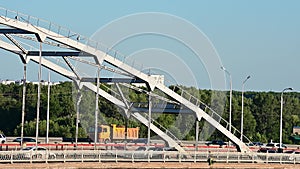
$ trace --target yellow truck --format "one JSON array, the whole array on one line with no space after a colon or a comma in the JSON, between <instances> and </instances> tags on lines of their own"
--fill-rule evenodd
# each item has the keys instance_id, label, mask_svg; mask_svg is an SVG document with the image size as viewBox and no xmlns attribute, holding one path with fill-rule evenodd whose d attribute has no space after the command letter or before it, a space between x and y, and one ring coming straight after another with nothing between
<instances>
[{"instance_id":1,"label":"yellow truck","mask_svg":"<svg viewBox=\"0 0 300 169\"><path fill-rule=\"evenodd\" d=\"M99 125L98 128L97 133L98 131L97 138L98 136L97 141L98 142L106 143L118 141L123 141L126 139L125 127L123 126L117 126L116 124L113 124L109 125ZM135 140L139 138L139 127L135 127L137 128L127 128L127 141ZM94 133L95 131L93 127L91 127L89 131L89 136L90 138L94 138Z\"/></svg>"}]
</instances>

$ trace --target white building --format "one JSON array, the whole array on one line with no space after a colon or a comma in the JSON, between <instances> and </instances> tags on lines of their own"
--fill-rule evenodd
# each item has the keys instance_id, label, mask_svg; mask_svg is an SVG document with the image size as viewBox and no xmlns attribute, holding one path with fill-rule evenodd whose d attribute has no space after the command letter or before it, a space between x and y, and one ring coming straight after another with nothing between
<instances>
[{"instance_id":1,"label":"white building","mask_svg":"<svg viewBox=\"0 0 300 169\"><path fill-rule=\"evenodd\" d=\"M164 84L164 75L151 75L149 76L154 77L158 85L159 84ZM138 87L146 87L146 84L142 83L134 83L132 84Z\"/></svg>"},{"instance_id":2,"label":"white building","mask_svg":"<svg viewBox=\"0 0 300 169\"><path fill-rule=\"evenodd\" d=\"M24 80L23 79L15 81L11 80L7 80L9 79L5 80L0 80L0 84L6 85L13 84L22 85ZM61 83L62 82L50 82L50 86L55 85L57 85ZM41 85L48 85L48 82L43 80L41 81ZM26 80L26 83L31 83L35 85L38 85L39 82L31 82Z\"/></svg>"},{"instance_id":3,"label":"white building","mask_svg":"<svg viewBox=\"0 0 300 169\"><path fill-rule=\"evenodd\" d=\"M15 81L10 80L6 79L7 80L1 80L0 83L5 85L14 84L15 84Z\"/></svg>"}]
</instances>

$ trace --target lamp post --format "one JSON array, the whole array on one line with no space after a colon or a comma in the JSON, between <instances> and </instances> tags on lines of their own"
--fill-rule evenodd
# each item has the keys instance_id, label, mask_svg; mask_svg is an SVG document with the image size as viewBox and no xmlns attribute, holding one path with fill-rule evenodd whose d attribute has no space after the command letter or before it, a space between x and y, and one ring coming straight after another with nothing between
<instances>
[{"instance_id":1,"label":"lamp post","mask_svg":"<svg viewBox=\"0 0 300 169\"><path fill-rule=\"evenodd\" d=\"M40 116L39 118L40 112L40 99L41 95L40 97L41 89L41 77L42 69L41 65L43 64L41 64L42 58L42 42L40 42L39 57L39 63L38 78L39 83L38 84L38 91L37 95L38 93L37 100L37 109L36 124L36 141L35 145L36 147L38 146L38 142L39 128L39 120Z\"/></svg>"},{"instance_id":2,"label":"lamp post","mask_svg":"<svg viewBox=\"0 0 300 169\"><path fill-rule=\"evenodd\" d=\"M281 150L282 146L282 121L283 107L283 93L288 90L293 90L293 88L286 88L282 90L281 95L281 104L280 119L280 144L279 142L280 145L279 147Z\"/></svg>"},{"instance_id":3,"label":"lamp post","mask_svg":"<svg viewBox=\"0 0 300 169\"><path fill-rule=\"evenodd\" d=\"M244 115L243 116L244 112L243 113L244 105L244 97L243 99L244 91L244 86L246 82L250 77L251 76L247 76L247 78L243 81L242 88L242 105L241 120L241 136L240 140L243 141L243 117Z\"/></svg>"},{"instance_id":4,"label":"lamp post","mask_svg":"<svg viewBox=\"0 0 300 169\"><path fill-rule=\"evenodd\" d=\"M97 87L96 99L95 108L95 124L94 128L95 126L94 135L94 147L96 150L96 143L97 143L99 138L98 137L98 120L99 104L99 95L100 79L100 69L98 66L97 73L97 81L96 79Z\"/></svg>"},{"instance_id":5,"label":"lamp post","mask_svg":"<svg viewBox=\"0 0 300 169\"><path fill-rule=\"evenodd\" d=\"M149 107L148 110L149 110L148 119L148 132L147 145L148 149L150 147L150 143L151 131L151 123L152 117L151 119L152 108L152 104L151 91L149 94L149 105L148 103Z\"/></svg>"},{"instance_id":6,"label":"lamp post","mask_svg":"<svg viewBox=\"0 0 300 169\"><path fill-rule=\"evenodd\" d=\"M232 77L230 73L227 69L224 68L226 67L221 66L221 69L225 71L228 75L230 79L230 101L229 105L230 103L229 108L229 130L231 133L231 122L232 116L231 118L232 114Z\"/></svg>"},{"instance_id":7,"label":"lamp post","mask_svg":"<svg viewBox=\"0 0 300 169\"><path fill-rule=\"evenodd\" d=\"M47 118L46 123L46 142L48 145L49 141L49 120L50 116L49 118L50 114L50 73L49 71L48 78L48 87L47 102L47 116L46 120Z\"/></svg>"},{"instance_id":8,"label":"lamp post","mask_svg":"<svg viewBox=\"0 0 300 169\"><path fill-rule=\"evenodd\" d=\"M21 145L21 149L23 149L23 143L24 131L24 127L25 113L25 109L26 93L26 80L27 76L26 74L27 70L26 69L27 65L25 62L23 66L24 69L23 74L24 72L23 81L23 86L22 101L22 111L21 126L21 139L20 143ZM27 59L27 56L26 57Z\"/></svg>"}]
</instances>

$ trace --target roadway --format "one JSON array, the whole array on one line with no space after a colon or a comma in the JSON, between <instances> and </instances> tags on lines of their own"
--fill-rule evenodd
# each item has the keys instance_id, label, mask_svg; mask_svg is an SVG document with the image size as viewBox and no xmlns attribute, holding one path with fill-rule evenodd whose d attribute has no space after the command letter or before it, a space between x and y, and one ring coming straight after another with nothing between
<instances>
[{"instance_id":1,"label":"roadway","mask_svg":"<svg viewBox=\"0 0 300 169\"><path fill-rule=\"evenodd\" d=\"M75 143L67 142L62 142L62 137L49 137L49 144L45 143L46 138L41 136L38 140L40 146L44 146L51 150L72 150L76 149L81 150L88 150L95 149L100 150L113 150L118 149L116 150L124 149L125 145L124 143L110 143L106 144L102 143L97 143L96 145L92 143L86 143L78 142L77 149ZM212 152L236 152L236 148L233 144L229 146L227 145L222 146L214 145L207 146L205 141L198 141L198 151L205 152L211 151ZM21 145L17 142L12 142L16 137L7 137L7 142L4 144L0 144L0 151L4 151L19 150ZM187 151L195 151L196 147L194 141L181 141L181 146ZM146 144L140 143L126 143L126 150L134 150L141 146L146 146ZM151 146L160 147L165 147L161 140L153 140ZM285 151L298 149L299 145L294 145L288 144L286 149L283 150ZM258 146L250 146L250 148L253 152L257 152L260 147ZM26 143L26 146L34 146L35 142L30 143Z\"/></svg>"}]
</instances>

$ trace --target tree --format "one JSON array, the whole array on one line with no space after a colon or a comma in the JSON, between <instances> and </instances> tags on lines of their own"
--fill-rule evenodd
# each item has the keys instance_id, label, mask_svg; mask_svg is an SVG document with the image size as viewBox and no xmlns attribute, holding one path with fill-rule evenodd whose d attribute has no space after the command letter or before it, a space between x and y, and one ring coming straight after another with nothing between
<instances>
[{"instance_id":1,"label":"tree","mask_svg":"<svg viewBox=\"0 0 300 169\"><path fill-rule=\"evenodd\" d=\"M265 142L271 139L275 141L279 141L280 98L281 93L271 92L244 92L244 134L252 141L258 141ZM62 137L75 137L76 107L76 99L73 98L76 94L71 82L64 82L58 85L51 86L50 105L50 125L49 136ZM11 84L9 85L0 85L0 129L7 135L20 136L22 96L22 85ZM229 91L200 90L193 87L189 87L181 86L180 88L173 86L169 87L180 95L183 93L186 99L190 99L191 102L198 103L200 107L210 115L212 112L207 109L205 105L209 106L224 119L228 122L229 98ZM195 126L196 117L193 115L177 114L153 113L152 117L165 128L172 132L179 138L186 139L195 139ZM284 96L283 121L283 143L290 143L289 136L291 135L293 126L300 126L300 94L295 92L286 92ZM36 111L37 93L37 86L30 83L26 85L26 102L24 134L27 136L35 136ZM79 133L79 137L86 137L86 129L90 126L94 126L95 98L95 93L85 89L85 91L80 109L81 119ZM124 125L126 120L123 110L119 108L102 97L99 97L99 124L111 124ZM232 102L232 125L240 131L241 107L241 92L234 91ZM200 140L215 139L226 139L226 137L205 121L201 119L200 124L201 129ZM47 86L42 86L39 135L44 137L46 130L47 90ZM147 107L148 95L143 92L124 88L120 85L123 92L127 100L132 103L144 103ZM140 127L140 137L147 137L147 127L134 119L130 118L128 122L128 127ZM115 87L110 85L101 85L101 89L110 92ZM164 94L156 88L153 93L172 99ZM167 103L152 96L153 103ZM214 116L215 120L220 120L219 116ZM227 125L223 120L222 125ZM182 93L182 88L186 91ZM118 97L118 94L112 94ZM191 93L193 97L187 93ZM203 103L200 104L199 100Z\"/></svg>"}]
</instances>

